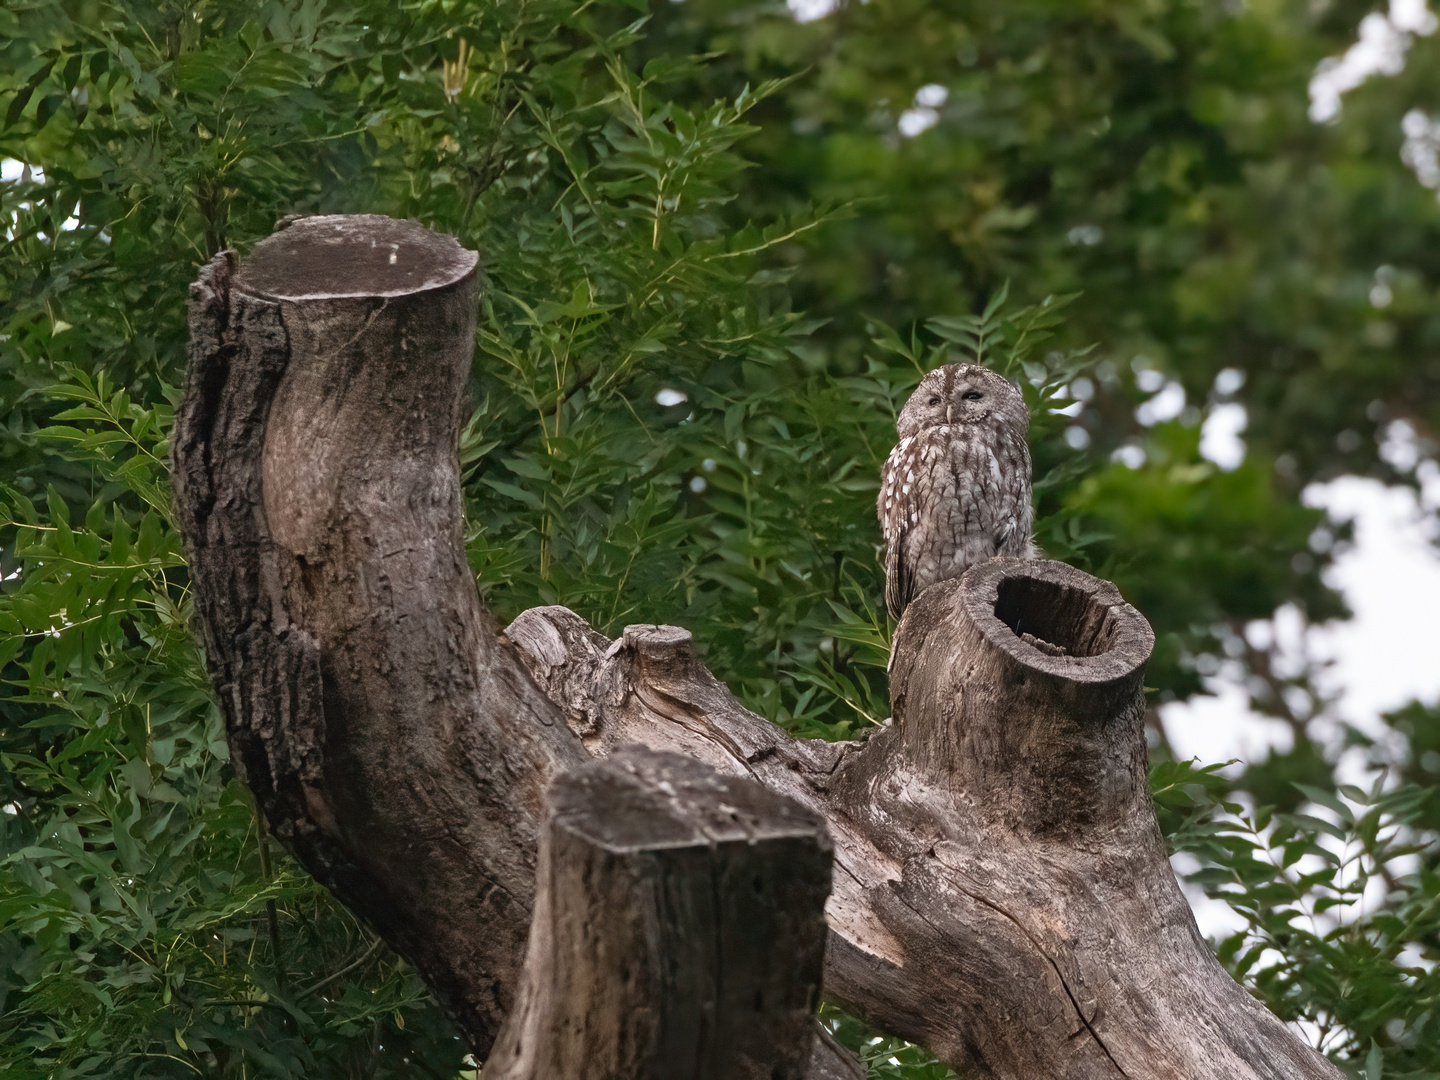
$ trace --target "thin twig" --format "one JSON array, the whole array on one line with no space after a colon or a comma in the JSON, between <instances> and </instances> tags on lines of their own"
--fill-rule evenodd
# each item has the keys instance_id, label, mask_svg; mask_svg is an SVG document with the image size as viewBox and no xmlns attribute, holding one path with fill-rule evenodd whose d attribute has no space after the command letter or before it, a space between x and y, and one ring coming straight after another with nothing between
<instances>
[{"instance_id":1,"label":"thin twig","mask_svg":"<svg viewBox=\"0 0 1440 1080\"><path fill-rule=\"evenodd\" d=\"M280 939L277 908L273 898L265 901L268 931L272 946L277 984L283 989L285 982ZM263 814L258 805L255 809L258 837L258 847L263 882L268 886L272 883L273 877L268 840L268 833Z\"/></svg>"},{"instance_id":2,"label":"thin twig","mask_svg":"<svg viewBox=\"0 0 1440 1080\"><path fill-rule=\"evenodd\" d=\"M365 962L383 943L381 939L377 937L364 952L360 957L345 967L296 994L296 1000L315 993L322 988L354 970Z\"/></svg>"}]
</instances>

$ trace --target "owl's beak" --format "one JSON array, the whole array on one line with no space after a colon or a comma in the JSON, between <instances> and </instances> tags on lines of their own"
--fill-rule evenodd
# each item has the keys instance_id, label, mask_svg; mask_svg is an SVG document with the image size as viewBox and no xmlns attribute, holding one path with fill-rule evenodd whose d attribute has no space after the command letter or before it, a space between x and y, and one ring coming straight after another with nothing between
<instances>
[{"instance_id":1,"label":"owl's beak","mask_svg":"<svg viewBox=\"0 0 1440 1080\"><path fill-rule=\"evenodd\" d=\"M952 423L953 403L947 403L946 412L946 423Z\"/></svg>"}]
</instances>

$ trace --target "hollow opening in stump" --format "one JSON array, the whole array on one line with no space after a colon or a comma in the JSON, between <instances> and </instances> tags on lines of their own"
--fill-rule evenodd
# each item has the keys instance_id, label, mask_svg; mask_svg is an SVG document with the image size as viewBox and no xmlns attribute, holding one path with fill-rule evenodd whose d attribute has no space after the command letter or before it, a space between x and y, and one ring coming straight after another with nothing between
<instances>
[{"instance_id":1,"label":"hollow opening in stump","mask_svg":"<svg viewBox=\"0 0 1440 1080\"><path fill-rule=\"evenodd\" d=\"M1027 635L1054 646L1073 657L1093 657L1109 651L1120 631L1120 625L1110 606L1099 602L1087 592L1057 583L1024 576L1004 577L998 584L994 614L1018 636Z\"/></svg>"}]
</instances>

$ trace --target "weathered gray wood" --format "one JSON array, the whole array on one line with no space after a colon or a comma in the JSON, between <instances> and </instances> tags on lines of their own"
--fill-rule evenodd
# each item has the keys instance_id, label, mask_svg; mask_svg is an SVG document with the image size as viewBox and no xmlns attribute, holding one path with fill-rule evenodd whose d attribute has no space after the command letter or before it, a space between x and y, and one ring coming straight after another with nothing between
<instances>
[{"instance_id":1,"label":"weathered gray wood","mask_svg":"<svg viewBox=\"0 0 1440 1080\"><path fill-rule=\"evenodd\" d=\"M1234 982L1208 952L1168 864L1149 798L1143 731L1143 667L1154 641L1147 623L1109 584L1060 563L997 559L922 594L897 630L892 672L894 725L859 745L795 741L746 710L695 660L684 629L632 625L613 643L563 607L532 608L505 629L540 686L565 709L567 722L598 757L633 742L686 753L723 772L750 776L827 816L836 847L826 974L826 994L888 1031L922 1043L970 1076L1335 1078L1341 1075Z\"/></svg>"},{"instance_id":2,"label":"weathered gray wood","mask_svg":"<svg viewBox=\"0 0 1440 1080\"><path fill-rule=\"evenodd\" d=\"M1108 584L1056 563L995 560L919 596L897 631L892 686L896 724L860 745L797 741L742 708L694 657L683 629L635 625L612 643L562 607L528 611L498 636L480 605L463 558L455 442L473 318L474 260L447 239L383 219L305 219L258 248L249 271L213 262L195 288L190 375L174 438L176 505L187 538L211 667L237 761L276 833L312 871L411 960L481 1054L514 1004L534 892L542 794L555 775L631 743L683 753L728 776L747 776L825 817L836 850L825 971L825 992L882 1028L923 1043L973 1077L1337 1077L1341 1075L1227 977L1201 941L1163 853L1145 782L1141 680L1151 643L1148 626ZM854 1062L816 1056L810 1076L844 1075Z\"/></svg>"},{"instance_id":3,"label":"weathered gray wood","mask_svg":"<svg viewBox=\"0 0 1440 1080\"><path fill-rule=\"evenodd\" d=\"M817 1024L817 1034L805 1074L807 1080L865 1080L866 1072L860 1061L840 1044L823 1025Z\"/></svg>"},{"instance_id":4,"label":"weathered gray wood","mask_svg":"<svg viewBox=\"0 0 1440 1080\"><path fill-rule=\"evenodd\" d=\"M748 780L721 776L689 757L633 748L561 776L551 788L546 826L542 832L536 905L518 1003L486 1066L486 1080L800 1080L815 1042L812 1014L819 996L825 934L823 909L830 878L830 845L822 818Z\"/></svg>"},{"instance_id":5,"label":"weathered gray wood","mask_svg":"<svg viewBox=\"0 0 1440 1080\"><path fill-rule=\"evenodd\" d=\"M470 1042L483 1054L511 1006L529 923L537 827L544 791L553 773L586 760L581 748L497 638L475 592L463 551L455 435L473 347L477 259L454 241L405 222L373 217L304 218L260 244L239 270L229 255L216 257L192 289L190 364L173 440L173 483L204 632L207 663L226 718L233 758L278 838L321 880L417 967Z\"/></svg>"},{"instance_id":6,"label":"weathered gray wood","mask_svg":"<svg viewBox=\"0 0 1440 1080\"><path fill-rule=\"evenodd\" d=\"M1143 732L1143 668L1154 642L1150 627L1113 586L1060 563L999 559L972 568L960 582L941 583L912 605L898 630L890 686L896 726L841 769L831 793L902 868L874 908L904 953L907 976L915 985L954 987L952 1010L917 1012L912 1037L983 1076L1333 1077L1339 1074L1224 973L1202 940L1168 863L1149 793ZM834 964L826 975L835 991L870 1009L876 979L868 965L850 963L856 981L845 990ZM1064 653L1023 641L1026 631Z\"/></svg>"}]
</instances>

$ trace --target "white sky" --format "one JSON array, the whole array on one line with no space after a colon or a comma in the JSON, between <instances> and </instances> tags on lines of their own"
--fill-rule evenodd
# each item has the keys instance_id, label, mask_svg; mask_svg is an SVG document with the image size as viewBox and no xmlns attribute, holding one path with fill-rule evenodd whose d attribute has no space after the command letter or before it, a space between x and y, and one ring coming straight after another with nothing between
<instances>
[{"instance_id":1,"label":"white sky","mask_svg":"<svg viewBox=\"0 0 1440 1080\"><path fill-rule=\"evenodd\" d=\"M1372 479L1345 477L1306 489L1305 502L1326 508L1333 519L1355 521L1355 544L1336 559L1326 581L1344 594L1355 615L1351 620L1302 629L1282 612L1276 630L1290 653L1303 644L1316 659L1331 661L1321 680L1324 688L1337 694L1334 716L1376 736L1384 731L1379 715L1417 698L1433 702L1440 697L1440 555L1430 538L1434 520L1421 507L1440 508L1440 477L1429 471L1421 499L1408 488L1388 487ZM1263 756L1269 747L1289 747L1289 728L1250 711L1245 687L1225 670L1208 682L1212 694L1162 707L1161 714L1173 746L1181 757L1196 757L1206 763L1238 758L1246 762ZM1337 729L1321 724L1321 734L1339 735ZM1347 771L1359 769L1358 762L1347 762Z\"/></svg>"},{"instance_id":2,"label":"white sky","mask_svg":"<svg viewBox=\"0 0 1440 1080\"><path fill-rule=\"evenodd\" d=\"M1369 478L1345 477L1306 489L1306 502L1326 508L1332 518L1355 521L1355 544L1335 560L1326 580L1344 594L1355 615L1351 620L1306 629L1294 613L1281 612L1272 632L1291 656L1306 648L1314 658L1330 661L1323 688L1336 694L1332 717L1315 722L1320 737L1339 740L1341 719L1374 736L1388 735L1379 715L1417 698L1432 702L1440 697L1440 553L1432 543L1440 500L1440 469L1432 467L1419 470L1426 480L1419 498L1409 488L1389 487ZM1288 748L1291 734L1287 725L1251 712L1244 686L1224 670L1210 682L1211 694L1161 708L1162 717L1176 753L1208 763L1238 758L1243 762L1261 758L1270 747ZM1244 925L1244 920L1225 903L1207 898L1199 888L1182 883L1202 933L1215 940ZM1353 749L1342 755L1338 772L1342 780L1369 785L1364 753ZM1193 859L1182 855L1172 860L1182 874L1198 867Z\"/></svg>"},{"instance_id":3,"label":"white sky","mask_svg":"<svg viewBox=\"0 0 1440 1080\"><path fill-rule=\"evenodd\" d=\"M1393 75L1403 70L1413 35L1427 36L1435 32L1438 22L1424 0L1390 0L1388 12L1383 14L1376 12L1365 16L1358 28L1358 40L1342 56L1326 58L1319 64L1310 84L1310 118L1317 122L1328 122L1339 116L1343 94L1359 86L1374 74Z\"/></svg>"}]
</instances>

